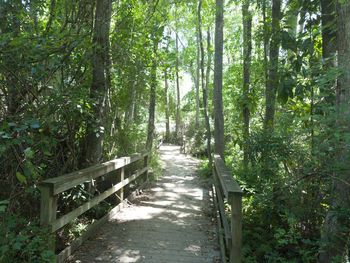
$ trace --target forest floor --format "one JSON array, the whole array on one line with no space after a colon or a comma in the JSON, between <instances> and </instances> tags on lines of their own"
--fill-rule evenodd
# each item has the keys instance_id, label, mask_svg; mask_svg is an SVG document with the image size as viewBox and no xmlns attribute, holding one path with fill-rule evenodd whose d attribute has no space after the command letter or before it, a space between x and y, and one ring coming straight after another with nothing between
<instances>
[{"instance_id":1,"label":"forest floor","mask_svg":"<svg viewBox=\"0 0 350 263\"><path fill-rule=\"evenodd\" d=\"M210 263L219 262L219 255L212 203L210 199L208 184L197 175L199 160L180 153L180 147L171 145L163 145L159 150L163 168L163 176L142 194L135 198L128 206L124 208L102 227L98 235L84 243L68 262L79 263L102 262L110 263L115 262L129 263L134 262L161 263Z\"/></svg>"}]
</instances>

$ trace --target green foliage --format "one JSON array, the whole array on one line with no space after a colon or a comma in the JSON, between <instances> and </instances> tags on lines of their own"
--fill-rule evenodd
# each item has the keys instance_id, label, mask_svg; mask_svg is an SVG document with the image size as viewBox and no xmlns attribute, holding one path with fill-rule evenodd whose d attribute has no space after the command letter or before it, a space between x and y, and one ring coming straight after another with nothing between
<instances>
[{"instance_id":1,"label":"green foliage","mask_svg":"<svg viewBox=\"0 0 350 263\"><path fill-rule=\"evenodd\" d=\"M155 180L160 177L161 177L163 172L164 167L162 167L159 155L157 151L153 151L152 154L149 165L151 168L150 179L151 181Z\"/></svg>"},{"instance_id":2,"label":"green foliage","mask_svg":"<svg viewBox=\"0 0 350 263\"><path fill-rule=\"evenodd\" d=\"M42 262L52 262L55 253L49 247L50 242L47 242L53 237L50 237L46 228L42 228L36 223L32 222L30 223L25 219L21 217L4 214L0 212L0 236L2 237L0 241L0 262L8 263L25 262L31 263Z\"/></svg>"},{"instance_id":3,"label":"green foliage","mask_svg":"<svg viewBox=\"0 0 350 263\"><path fill-rule=\"evenodd\" d=\"M206 178L208 178L212 176L212 172L209 168L209 164L208 160L202 160L199 166L199 168L198 172L199 176Z\"/></svg>"}]
</instances>

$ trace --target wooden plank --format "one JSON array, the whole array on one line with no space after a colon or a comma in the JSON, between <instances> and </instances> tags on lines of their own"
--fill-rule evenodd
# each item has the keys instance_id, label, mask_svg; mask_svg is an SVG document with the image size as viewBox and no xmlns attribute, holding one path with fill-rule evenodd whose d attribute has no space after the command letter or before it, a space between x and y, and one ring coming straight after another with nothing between
<instances>
[{"instance_id":1,"label":"wooden plank","mask_svg":"<svg viewBox=\"0 0 350 263\"><path fill-rule=\"evenodd\" d=\"M242 195L238 193L238 194L233 195L230 201L229 201L231 205L231 228L232 242L230 254L230 263L241 263L241 257L242 235Z\"/></svg>"},{"instance_id":2,"label":"wooden plank","mask_svg":"<svg viewBox=\"0 0 350 263\"><path fill-rule=\"evenodd\" d=\"M143 162L143 166L146 167L148 167L150 155L146 155L148 156L144 156ZM146 181L150 180L149 179L149 172L147 169L146 176Z\"/></svg>"},{"instance_id":3,"label":"wooden plank","mask_svg":"<svg viewBox=\"0 0 350 263\"><path fill-rule=\"evenodd\" d=\"M163 137L161 137L160 140L159 140L156 148L159 149L163 143Z\"/></svg>"},{"instance_id":4,"label":"wooden plank","mask_svg":"<svg viewBox=\"0 0 350 263\"><path fill-rule=\"evenodd\" d=\"M213 199L214 207L216 216L217 226L218 239L220 247L221 259L221 263L227 263L226 258L226 251L224 242L224 238L222 232L223 231L220 213L218 206L218 198L215 185L212 185Z\"/></svg>"},{"instance_id":5,"label":"wooden plank","mask_svg":"<svg viewBox=\"0 0 350 263\"><path fill-rule=\"evenodd\" d=\"M57 255L57 263L62 263L80 247L91 235L95 234L99 230L100 226L104 224L118 212L122 209L124 203L120 203L115 207L107 214L102 218L92 224L88 227L87 231L82 234L83 235L73 241L70 246L67 247Z\"/></svg>"},{"instance_id":6,"label":"wooden plank","mask_svg":"<svg viewBox=\"0 0 350 263\"><path fill-rule=\"evenodd\" d=\"M73 220L99 203L117 191L123 188L123 187L131 182L148 170L148 167L145 167L140 170L137 170L134 174L115 185L113 186L109 189L97 196L87 202L74 210L68 213L51 223L51 231L54 232L67 224Z\"/></svg>"},{"instance_id":7,"label":"wooden plank","mask_svg":"<svg viewBox=\"0 0 350 263\"><path fill-rule=\"evenodd\" d=\"M102 218L92 224L88 227L87 231L83 233L80 237L73 241L70 246L67 247L56 256L57 260L56 262L58 263L62 263L71 255L92 235L96 233L102 225L114 217L123 207L125 203L126 202L122 202L119 204L110 211ZM133 198L136 194L136 190L130 194L127 199L129 200ZM144 188L143 184L140 188Z\"/></svg>"},{"instance_id":8,"label":"wooden plank","mask_svg":"<svg viewBox=\"0 0 350 263\"><path fill-rule=\"evenodd\" d=\"M61 176L49 179L42 182L42 185L53 185L53 194L55 195L62 192L72 188L87 181L94 179L110 172L114 171L141 159L149 154L145 152L143 153L135 154L128 157L123 157L116 159L84 169L68 174Z\"/></svg>"},{"instance_id":9,"label":"wooden plank","mask_svg":"<svg viewBox=\"0 0 350 263\"><path fill-rule=\"evenodd\" d=\"M118 170L117 179L118 182L122 182L124 179L125 171L124 167ZM122 202L124 198L124 188L122 187L117 193L117 197L119 202Z\"/></svg>"},{"instance_id":10,"label":"wooden plank","mask_svg":"<svg viewBox=\"0 0 350 263\"><path fill-rule=\"evenodd\" d=\"M41 193L40 208L40 222L41 226L47 227L50 226L51 222L55 220L56 219L57 209L57 195L53 195L53 191L52 187L48 186L40 186L39 188ZM55 234L51 234L48 241L49 247L51 250L55 251L55 244L56 238ZM52 260L55 261L55 259Z\"/></svg>"},{"instance_id":11,"label":"wooden plank","mask_svg":"<svg viewBox=\"0 0 350 263\"><path fill-rule=\"evenodd\" d=\"M40 222L42 226L46 226L50 225L50 223L56 219L57 205L57 196L53 195L53 191L52 187L48 186L39 186L39 187L41 194L41 199L40 218Z\"/></svg>"},{"instance_id":12,"label":"wooden plank","mask_svg":"<svg viewBox=\"0 0 350 263\"><path fill-rule=\"evenodd\" d=\"M214 155L214 161L216 172L223 190L224 194L227 199L231 198L234 193L238 193L242 194L242 191L239 185L234 179L230 170L227 168L222 159L219 155Z\"/></svg>"},{"instance_id":13,"label":"wooden plank","mask_svg":"<svg viewBox=\"0 0 350 263\"><path fill-rule=\"evenodd\" d=\"M222 195L220 189L217 188L217 186L215 186L216 193L218 200L218 204L220 215L221 220L224 228L224 234L226 241L226 246L229 250L232 241L231 234L231 229L227 218L225 213L225 209L223 200L224 200Z\"/></svg>"}]
</instances>

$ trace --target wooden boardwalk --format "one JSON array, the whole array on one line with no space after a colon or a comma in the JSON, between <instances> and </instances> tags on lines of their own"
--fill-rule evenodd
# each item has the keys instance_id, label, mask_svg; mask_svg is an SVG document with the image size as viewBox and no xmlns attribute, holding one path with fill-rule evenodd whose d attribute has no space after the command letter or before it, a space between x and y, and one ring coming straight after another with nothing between
<instances>
[{"instance_id":1,"label":"wooden boardwalk","mask_svg":"<svg viewBox=\"0 0 350 263\"><path fill-rule=\"evenodd\" d=\"M208 190L197 176L196 172L199 161L179 153L179 146L163 145L160 150L161 156L164 167L164 175L152 188L134 200L106 224L101 229L97 235L88 241L70 258L69 262L83 263L98 262L118 262L127 263L132 262L163 263L192 263L219 262L219 256L215 224L213 220L213 209Z\"/></svg>"}]
</instances>

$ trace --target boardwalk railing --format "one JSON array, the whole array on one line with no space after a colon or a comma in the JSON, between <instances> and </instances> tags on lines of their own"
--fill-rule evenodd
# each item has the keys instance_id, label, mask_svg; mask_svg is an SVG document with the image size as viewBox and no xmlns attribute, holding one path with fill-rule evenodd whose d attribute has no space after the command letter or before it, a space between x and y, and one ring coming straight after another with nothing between
<instances>
[{"instance_id":1,"label":"boardwalk railing","mask_svg":"<svg viewBox=\"0 0 350 263\"><path fill-rule=\"evenodd\" d=\"M219 155L214 155L214 164L213 168L214 184L214 202L217 213L217 218L219 231L219 240L222 259L222 263L241 263L242 229L242 190L232 176L232 172L226 167L222 159ZM231 212L229 216L225 208L225 203L229 204Z\"/></svg>"},{"instance_id":2,"label":"boardwalk railing","mask_svg":"<svg viewBox=\"0 0 350 263\"><path fill-rule=\"evenodd\" d=\"M116 159L65 175L49 179L42 182L39 187L41 192L41 206L40 217L41 225L48 227L53 234L60 229L113 194L115 194L120 201L118 206L114 208L104 217L89 226L88 230L79 238L73 241L69 247L67 247L56 256L56 262L62 262L68 257L92 234L97 230L100 225L108 220L109 216L118 211L122 207L124 196L124 187L143 174L148 174L148 160L149 152L135 154L128 157L123 157ZM115 184L111 187L98 195L93 197L77 208L57 218L57 201L60 194L84 183L90 182L106 175L112 172L116 172L116 177ZM143 160L142 168L133 172L133 174L125 178L125 168L131 164ZM52 239L51 247L54 249L55 245L55 234Z\"/></svg>"}]
</instances>

